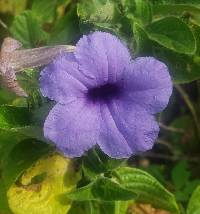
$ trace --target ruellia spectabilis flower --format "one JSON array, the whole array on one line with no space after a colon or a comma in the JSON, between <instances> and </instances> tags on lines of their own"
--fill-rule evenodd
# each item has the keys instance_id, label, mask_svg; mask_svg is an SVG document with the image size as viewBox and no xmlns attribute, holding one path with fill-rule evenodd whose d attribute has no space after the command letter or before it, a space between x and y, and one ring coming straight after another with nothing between
<instances>
[{"instance_id":1,"label":"ruellia spectabilis flower","mask_svg":"<svg viewBox=\"0 0 200 214\"><path fill-rule=\"evenodd\" d=\"M118 38L108 33L102 32L96 32L82 37L77 44L74 53L63 53L56 57L53 62L46 67L41 73L40 82L41 91L44 96L57 102L47 117L44 126L44 136L53 142L59 150L69 157L78 157L97 144L102 151L112 158L127 158L137 153L151 149L159 133L159 127L154 115L162 110L167 106L172 90L172 82L167 68L165 64L152 57L139 57L132 60L128 49Z\"/></svg>"}]
</instances>

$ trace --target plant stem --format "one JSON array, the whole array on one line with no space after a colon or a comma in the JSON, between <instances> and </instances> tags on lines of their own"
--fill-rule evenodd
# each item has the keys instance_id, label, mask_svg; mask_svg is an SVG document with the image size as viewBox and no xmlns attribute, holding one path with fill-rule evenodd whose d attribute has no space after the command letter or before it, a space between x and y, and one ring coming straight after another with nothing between
<instances>
[{"instance_id":1,"label":"plant stem","mask_svg":"<svg viewBox=\"0 0 200 214\"><path fill-rule=\"evenodd\" d=\"M200 122L199 122L197 114L195 109L193 105L191 100L190 99L188 95L180 85L174 84L176 85L174 85L177 90L181 95L183 99L188 107L193 117L193 121L194 120L197 131L198 138L200 138Z\"/></svg>"},{"instance_id":2,"label":"plant stem","mask_svg":"<svg viewBox=\"0 0 200 214\"><path fill-rule=\"evenodd\" d=\"M2 19L0 19L0 24L3 28L7 30L8 28L6 24L4 23Z\"/></svg>"},{"instance_id":3,"label":"plant stem","mask_svg":"<svg viewBox=\"0 0 200 214\"><path fill-rule=\"evenodd\" d=\"M183 133L185 132L183 129L171 127L172 126L168 126L160 122L159 125L162 129L170 132Z\"/></svg>"},{"instance_id":4,"label":"plant stem","mask_svg":"<svg viewBox=\"0 0 200 214\"><path fill-rule=\"evenodd\" d=\"M172 161L174 162L175 161L184 160L194 163L198 163L200 162L200 158L198 157L192 157L176 156L172 156L164 154L160 154L152 152L148 152L140 155L137 155L140 157L160 159Z\"/></svg>"}]
</instances>

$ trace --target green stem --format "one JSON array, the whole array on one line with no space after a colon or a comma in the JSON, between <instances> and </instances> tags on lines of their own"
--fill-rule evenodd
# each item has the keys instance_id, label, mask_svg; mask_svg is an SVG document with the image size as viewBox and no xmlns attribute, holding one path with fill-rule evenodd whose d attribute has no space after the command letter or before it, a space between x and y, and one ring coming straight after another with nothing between
<instances>
[{"instance_id":1,"label":"green stem","mask_svg":"<svg viewBox=\"0 0 200 214\"><path fill-rule=\"evenodd\" d=\"M4 29L8 30L8 28L6 24L4 23L2 19L0 19L0 24Z\"/></svg>"},{"instance_id":2,"label":"green stem","mask_svg":"<svg viewBox=\"0 0 200 214\"><path fill-rule=\"evenodd\" d=\"M198 138L200 138L200 122L199 122L197 114L195 109L188 95L180 85L174 84L176 85L174 85L177 90L181 95L183 99L188 107L193 117L194 122L197 129Z\"/></svg>"},{"instance_id":3,"label":"green stem","mask_svg":"<svg viewBox=\"0 0 200 214\"><path fill-rule=\"evenodd\" d=\"M160 128L162 128L164 130L171 132L180 133L184 133L185 132L184 129L177 128L170 126L168 126L160 122L159 123Z\"/></svg>"}]
</instances>

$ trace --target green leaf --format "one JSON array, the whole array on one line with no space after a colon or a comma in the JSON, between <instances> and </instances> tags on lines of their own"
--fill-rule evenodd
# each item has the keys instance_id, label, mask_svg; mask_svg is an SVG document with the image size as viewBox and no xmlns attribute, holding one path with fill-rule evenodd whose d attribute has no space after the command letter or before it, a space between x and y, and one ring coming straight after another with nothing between
<instances>
[{"instance_id":1,"label":"green leaf","mask_svg":"<svg viewBox=\"0 0 200 214\"><path fill-rule=\"evenodd\" d=\"M38 91L39 85L38 81L39 77L39 71L36 69L26 69L22 72L19 72L17 75L17 80L25 91L30 95L28 96L31 96Z\"/></svg>"},{"instance_id":2,"label":"green leaf","mask_svg":"<svg viewBox=\"0 0 200 214\"><path fill-rule=\"evenodd\" d=\"M49 43L52 44L70 44L75 42L80 38L79 21L77 14L77 8L75 7L73 7L69 12L56 22L52 30Z\"/></svg>"},{"instance_id":3,"label":"green leaf","mask_svg":"<svg viewBox=\"0 0 200 214\"><path fill-rule=\"evenodd\" d=\"M130 203L130 201L121 201L105 202L97 202L91 201L93 202L88 202L91 204L90 209L90 213L93 214L123 214L127 213L127 210Z\"/></svg>"},{"instance_id":4,"label":"green leaf","mask_svg":"<svg viewBox=\"0 0 200 214\"><path fill-rule=\"evenodd\" d=\"M7 129L18 127L25 126L29 125L29 120L30 122L28 110L27 108L11 106L3 105L1 106L0 107L0 129L9 130Z\"/></svg>"},{"instance_id":5,"label":"green leaf","mask_svg":"<svg viewBox=\"0 0 200 214\"><path fill-rule=\"evenodd\" d=\"M73 166L73 162L69 159L65 158L60 155L56 154L52 154L45 157L40 158L32 167L28 168L24 174L18 179L17 183L12 185L7 193L8 197L9 204L14 214L24 214L31 213L35 214L40 213L44 214L55 213L67 213L71 205L71 201L67 201L63 202L61 199L61 195L66 192L70 191L75 188L76 183L79 178L79 172L78 174Z\"/></svg>"},{"instance_id":6,"label":"green leaf","mask_svg":"<svg viewBox=\"0 0 200 214\"><path fill-rule=\"evenodd\" d=\"M90 0L86 1L82 0L78 5L77 10L78 17L80 18L80 29L83 34L87 34L91 32L92 31L103 31L111 33L119 37L124 40L128 44L131 49L132 47L132 31L131 24L130 20L126 17L123 11L121 11L120 6L120 1L106 0Z\"/></svg>"},{"instance_id":7,"label":"green leaf","mask_svg":"<svg viewBox=\"0 0 200 214\"><path fill-rule=\"evenodd\" d=\"M108 201L129 200L134 199L135 195L135 194L127 189L123 188L120 184L111 179L104 177L99 177L91 183L86 186L79 188L68 194L67 193L67 197L73 200L80 201L88 201L92 200L101 201Z\"/></svg>"},{"instance_id":8,"label":"green leaf","mask_svg":"<svg viewBox=\"0 0 200 214\"><path fill-rule=\"evenodd\" d=\"M0 105L13 103L11 102L14 101L16 97L17 96L13 93L5 89L0 89Z\"/></svg>"},{"instance_id":9,"label":"green leaf","mask_svg":"<svg viewBox=\"0 0 200 214\"><path fill-rule=\"evenodd\" d=\"M177 204L174 196L168 191L153 177L147 173L141 170L134 168L122 167L124 168L119 168L114 171L116 177L118 182L120 183L123 188L128 189L128 190L133 192L137 195L136 200L138 202L149 203L156 207L164 209L169 211L173 213L179 213L178 205Z\"/></svg>"},{"instance_id":10,"label":"green leaf","mask_svg":"<svg viewBox=\"0 0 200 214\"><path fill-rule=\"evenodd\" d=\"M48 0L34 0L32 6L31 10L35 18L36 18L42 23L49 23L53 21L56 11L56 1Z\"/></svg>"},{"instance_id":11,"label":"green leaf","mask_svg":"<svg viewBox=\"0 0 200 214\"><path fill-rule=\"evenodd\" d=\"M183 54L179 54L169 50L169 49L159 47L154 49L154 56L162 61L167 65L172 76L174 82L177 83L187 83L191 82L200 78L200 66L199 57L195 56L190 56Z\"/></svg>"},{"instance_id":12,"label":"green leaf","mask_svg":"<svg viewBox=\"0 0 200 214\"><path fill-rule=\"evenodd\" d=\"M0 3L0 13L10 13L14 15L17 15L18 14L25 9L27 1L28 0L1 0Z\"/></svg>"},{"instance_id":13,"label":"green leaf","mask_svg":"<svg viewBox=\"0 0 200 214\"><path fill-rule=\"evenodd\" d=\"M166 177L166 173L165 169L166 169L164 165L156 164L151 164L147 167L144 167L145 172L146 171L154 177L162 184L166 184L166 180L165 175Z\"/></svg>"},{"instance_id":14,"label":"green leaf","mask_svg":"<svg viewBox=\"0 0 200 214\"><path fill-rule=\"evenodd\" d=\"M26 69L22 72L18 72L17 76L17 80L22 88L25 90L28 95L28 99L26 99L27 105L31 110L35 109L41 106L42 105L44 100L46 99L42 97L42 96L39 89L39 78L40 72L36 69Z\"/></svg>"},{"instance_id":15,"label":"green leaf","mask_svg":"<svg viewBox=\"0 0 200 214\"><path fill-rule=\"evenodd\" d=\"M198 25L193 24L192 27L193 31L196 41L197 46L196 53L194 53L198 56L200 56L200 26ZM200 60L196 61L200 64Z\"/></svg>"},{"instance_id":16,"label":"green leaf","mask_svg":"<svg viewBox=\"0 0 200 214\"><path fill-rule=\"evenodd\" d=\"M85 211L85 207L86 203L84 202L73 202L70 209L69 210L67 214L85 214L86 212ZM87 214L91 214L91 212L87 212Z\"/></svg>"},{"instance_id":17,"label":"green leaf","mask_svg":"<svg viewBox=\"0 0 200 214\"><path fill-rule=\"evenodd\" d=\"M140 55L145 54L145 55L149 52L151 51L151 42L150 42L148 37L145 31L138 23L134 23L133 26L133 31L134 37L136 44L135 51L136 55Z\"/></svg>"},{"instance_id":18,"label":"green leaf","mask_svg":"<svg viewBox=\"0 0 200 214\"><path fill-rule=\"evenodd\" d=\"M192 19L192 22L199 23L200 23L200 9L199 5L195 4L154 4L152 8L153 9L153 13L155 17L162 17L170 15L181 16L188 16L191 21Z\"/></svg>"},{"instance_id":19,"label":"green leaf","mask_svg":"<svg viewBox=\"0 0 200 214\"><path fill-rule=\"evenodd\" d=\"M175 191L174 195L176 196L177 201L182 202L188 202L193 192L197 187L198 186L200 185L200 180L194 180L187 182L184 187L180 190L179 189Z\"/></svg>"},{"instance_id":20,"label":"green leaf","mask_svg":"<svg viewBox=\"0 0 200 214\"><path fill-rule=\"evenodd\" d=\"M47 38L47 34L43 31L41 26L33 16L31 12L32 11L24 11L24 12L14 18L14 20L10 28L11 35L22 43L24 47L28 48L32 47L36 47L39 44L45 42Z\"/></svg>"},{"instance_id":21,"label":"green leaf","mask_svg":"<svg viewBox=\"0 0 200 214\"><path fill-rule=\"evenodd\" d=\"M115 7L114 3L109 0L90 0L86 1L82 0L78 5L77 11L78 15L81 19L81 21L85 22L96 23L110 22L114 17L115 13Z\"/></svg>"},{"instance_id":22,"label":"green leaf","mask_svg":"<svg viewBox=\"0 0 200 214\"><path fill-rule=\"evenodd\" d=\"M100 208L101 212L99 213L110 214L123 214L127 213L127 210L130 203L129 201L114 201L116 202L102 203L100 204Z\"/></svg>"},{"instance_id":23,"label":"green leaf","mask_svg":"<svg viewBox=\"0 0 200 214\"><path fill-rule=\"evenodd\" d=\"M196 45L194 36L189 27L184 22L179 19L175 17L168 17L155 21L151 24L147 26L146 31L148 35L149 38L154 41L167 48L179 53L190 54L191 54L195 53L196 49Z\"/></svg>"},{"instance_id":24,"label":"green leaf","mask_svg":"<svg viewBox=\"0 0 200 214\"><path fill-rule=\"evenodd\" d=\"M48 153L51 151L51 147L49 145L39 142L34 141L36 140L24 140L16 145L7 155L7 158L4 159L2 163L2 177L4 181L6 188L9 188L19 177L25 170L29 167L39 158L43 155Z\"/></svg>"},{"instance_id":25,"label":"green leaf","mask_svg":"<svg viewBox=\"0 0 200 214\"><path fill-rule=\"evenodd\" d=\"M134 12L134 18L136 18L138 22L144 25L150 24L150 23L152 20L152 11L151 6L149 2L150 1L144 0L135 0L136 8Z\"/></svg>"},{"instance_id":26,"label":"green leaf","mask_svg":"<svg viewBox=\"0 0 200 214\"><path fill-rule=\"evenodd\" d=\"M185 185L183 192L184 190L184 193L188 195L188 197L189 195L190 197L193 192L197 187L198 186L200 185L200 179L194 179L196 180L192 180L188 182L186 186Z\"/></svg>"},{"instance_id":27,"label":"green leaf","mask_svg":"<svg viewBox=\"0 0 200 214\"><path fill-rule=\"evenodd\" d=\"M17 143L18 145L18 143L26 138L25 136L18 134L20 133L9 132L11 131L0 130L0 164L1 166L1 162L6 158L8 154Z\"/></svg>"},{"instance_id":28,"label":"green leaf","mask_svg":"<svg viewBox=\"0 0 200 214\"><path fill-rule=\"evenodd\" d=\"M43 135L43 131L41 127L40 126L38 126L42 124L30 125L31 120L30 115L28 108L23 107L19 107L6 105L2 105L1 107L0 105L0 131L1 129L0 136L0 155L2 149L2 156L6 149L13 145L21 140L28 138L32 138L36 139L40 141L46 141Z\"/></svg>"},{"instance_id":29,"label":"green leaf","mask_svg":"<svg viewBox=\"0 0 200 214\"><path fill-rule=\"evenodd\" d=\"M2 131L7 131L14 134L15 135L19 135L19 139L29 138L33 138L37 139L41 141L45 141L44 137L43 136L43 132L41 127L37 126L30 125L30 116L27 108L21 107L19 107L3 105L1 106L0 107L0 128ZM6 141L6 136L3 141L3 139L1 140L2 144L5 139ZM1 146L0 147L1 150Z\"/></svg>"},{"instance_id":30,"label":"green leaf","mask_svg":"<svg viewBox=\"0 0 200 214\"><path fill-rule=\"evenodd\" d=\"M187 214L199 214L200 212L200 186L198 187L197 187L195 191L193 193L188 205L187 210Z\"/></svg>"},{"instance_id":31,"label":"green leaf","mask_svg":"<svg viewBox=\"0 0 200 214\"><path fill-rule=\"evenodd\" d=\"M2 179L0 179L0 213L10 214L11 212L10 208L9 207L8 201L7 200L6 189L4 183Z\"/></svg>"},{"instance_id":32,"label":"green leaf","mask_svg":"<svg viewBox=\"0 0 200 214\"><path fill-rule=\"evenodd\" d=\"M46 154L47 150L51 149L50 148L47 144L42 144L38 142L36 146L34 148L33 144L33 140L22 141L28 138L21 134L8 131L0 131L0 178L1 176L0 183L0 211L5 211L5 213L10 213L6 211L10 209L8 209L8 204L7 200L6 193L9 187L20 175L32 162L33 161L43 154Z\"/></svg>"},{"instance_id":33,"label":"green leaf","mask_svg":"<svg viewBox=\"0 0 200 214\"><path fill-rule=\"evenodd\" d=\"M172 180L176 188L176 189L180 189L185 186L187 182L188 182L190 177L190 173L187 168L188 168L188 165L186 161L182 161L178 162L172 170L171 175L172 176Z\"/></svg>"},{"instance_id":34,"label":"green leaf","mask_svg":"<svg viewBox=\"0 0 200 214\"><path fill-rule=\"evenodd\" d=\"M52 108L54 107L55 103L51 101L47 101L45 100L40 106L31 110L31 123L35 126L43 127L45 120L49 113Z\"/></svg>"},{"instance_id":35,"label":"green leaf","mask_svg":"<svg viewBox=\"0 0 200 214\"><path fill-rule=\"evenodd\" d=\"M38 126L25 126L23 127L19 127L10 129L9 131L17 134L20 135L24 136L24 138L31 138L36 139L40 141L47 142L47 141L44 137L43 132L43 128Z\"/></svg>"},{"instance_id":36,"label":"green leaf","mask_svg":"<svg viewBox=\"0 0 200 214\"><path fill-rule=\"evenodd\" d=\"M92 149L88 151L87 155L83 157L83 162L82 167L86 176L87 176L91 179L95 179L99 174L107 172L117 167L123 163L125 161L123 160L118 160L109 158L109 157L99 150L97 149Z\"/></svg>"},{"instance_id":37,"label":"green leaf","mask_svg":"<svg viewBox=\"0 0 200 214\"><path fill-rule=\"evenodd\" d=\"M73 203L68 213L69 214L108 214L124 214L127 212L128 206L133 202L131 201L117 201L107 202L89 201L79 202L81 201L77 202L73 202Z\"/></svg>"},{"instance_id":38,"label":"green leaf","mask_svg":"<svg viewBox=\"0 0 200 214\"><path fill-rule=\"evenodd\" d=\"M120 168L113 171L113 177L112 179L104 177L99 177L89 184L74 191L66 195L71 199L79 201L89 201L93 200L98 201L122 201L135 200L139 202L147 203L151 203L152 205L156 207L165 209L174 213L179 213L179 210L175 200L175 197L162 186L157 180L147 173L141 170L126 167Z\"/></svg>"}]
</instances>

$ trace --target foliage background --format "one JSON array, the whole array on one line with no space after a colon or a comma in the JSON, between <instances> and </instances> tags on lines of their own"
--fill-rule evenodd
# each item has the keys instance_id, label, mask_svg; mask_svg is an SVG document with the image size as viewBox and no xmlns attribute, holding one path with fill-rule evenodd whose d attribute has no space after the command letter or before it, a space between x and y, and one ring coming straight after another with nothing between
<instances>
[{"instance_id":1,"label":"foliage background","mask_svg":"<svg viewBox=\"0 0 200 214\"><path fill-rule=\"evenodd\" d=\"M120 214L130 212L133 203L147 203L153 206L167 210L172 213L200 214L200 80L200 0L87 0L0 0L0 42L7 36L11 36L21 42L24 48L33 48L47 45L68 44L74 45L82 35L97 30L110 32L121 38L131 50L133 58L140 56L153 56L165 62L169 67L174 83L174 90L168 108L158 116L161 132L153 150L133 157L126 162L111 160L97 150L93 150L80 159L74 161L76 166L70 167L69 160L63 160L60 155L56 154L52 145L44 143L42 132L42 125L46 115L53 104L48 100L42 98L38 89L38 81L39 71L35 69L26 70L18 75L18 80L29 95L28 99L18 97L1 87L0 92L0 213L27 213L27 209L37 214L39 207L42 213L55 213L55 209L61 213L88 213L99 213ZM58 194L60 199L51 200L47 197L48 204L41 202L38 195L44 195L44 184L48 188L56 185L60 186L47 191L54 199ZM62 176L73 179L74 183L69 182L61 187L59 182ZM47 165L53 156L52 170L42 168L42 159ZM54 167L60 169L67 168L65 175L53 171ZM26 197L30 198L30 203L23 204ZM116 168L121 164L129 167ZM72 206L69 205L69 198L73 200ZM76 186L77 188L73 192L67 193ZM18 207L18 202L22 204L22 207ZM38 187L42 187L38 193ZM54 164L58 160L58 165Z\"/></svg>"}]
</instances>

